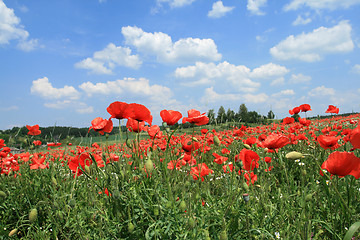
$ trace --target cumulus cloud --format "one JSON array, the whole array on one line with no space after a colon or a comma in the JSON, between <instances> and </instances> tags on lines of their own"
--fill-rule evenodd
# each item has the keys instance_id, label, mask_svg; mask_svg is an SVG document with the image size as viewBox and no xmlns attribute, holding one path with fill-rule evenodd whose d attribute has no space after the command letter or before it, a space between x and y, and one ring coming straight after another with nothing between
<instances>
[{"instance_id":1,"label":"cumulus cloud","mask_svg":"<svg viewBox=\"0 0 360 240\"><path fill-rule=\"evenodd\" d=\"M252 81L249 77L250 75L250 69L243 65L236 66L225 61L218 64L210 63L196 62L195 66L182 67L175 69L175 78L181 78L186 79L186 78L197 81L201 81L201 83L207 83L213 82L217 80L225 80L229 83L236 89L240 91L247 92L254 92L260 87L260 83ZM188 82L185 83L188 85Z\"/></svg>"},{"instance_id":2,"label":"cumulus cloud","mask_svg":"<svg viewBox=\"0 0 360 240\"><path fill-rule=\"evenodd\" d=\"M298 15L296 19L296 20L291 24L295 26L300 25L305 25L313 21L312 20L312 19L308 17L306 18L304 18L300 15Z\"/></svg>"},{"instance_id":3,"label":"cumulus cloud","mask_svg":"<svg viewBox=\"0 0 360 240\"><path fill-rule=\"evenodd\" d=\"M118 66L123 66L131 68L138 69L142 63L142 62L137 55L131 55L131 49L126 47L117 46L111 42L107 47L100 51L95 52L92 58L87 58L75 64L75 67L89 70L95 74L112 74L113 69Z\"/></svg>"},{"instance_id":4,"label":"cumulus cloud","mask_svg":"<svg viewBox=\"0 0 360 240\"><path fill-rule=\"evenodd\" d=\"M300 8L305 6L315 10L324 9L334 10L340 8L345 9L349 8L354 5L360 4L360 0L340 0L342 1L336 0L324 0L320 1L308 0L292 0L289 4L285 5L284 9L285 11L296 10Z\"/></svg>"},{"instance_id":5,"label":"cumulus cloud","mask_svg":"<svg viewBox=\"0 0 360 240\"><path fill-rule=\"evenodd\" d=\"M264 15L265 13L260 10L260 8L266 5L267 1L268 0L248 0L247 6L247 10L249 10L252 14L257 15Z\"/></svg>"},{"instance_id":6,"label":"cumulus cloud","mask_svg":"<svg viewBox=\"0 0 360 240\"><path fill-rule=\"evenodd\" d=\"M44 103L44 106L48 108L55 109L73 109L77 112L81 114L87 114L95 112L92 106L89 106L85 103L76 101L68 100L58 100L60 101L50 102Z\"/></svg>"},{"instance_id":7,"label":"cumulus cloud","mask_svg":"<svg viewBox=\"0 0 360 240\"><path fill-rule=\"evenodd\" d=\"M32 50L36 47L37 41L36 39L28 40L29 34L20 23L22 21L15 14L13 9L8 8L2 0L0 2L0 45L9 44L13 40L18 40L19 42L18 46L21 50L28 51Z\"/></svg>"},{"instance_id":8,"label":"cumulus cloud","mask_svg":"<svg viewBox=\"0 0 360 240\"><path fill-rule=\"evenodd\" d=\"M168 5L172 8L176 8L181 7L192 4L192 3L197 0L156 0L156 2L158 6L162 6L165 3L170 4Z\"/></svg>"},{"instance_id":9,"label":"cumulus cloud","mask_svg":"<svg viewBox=\"0 0 360 240\"><path fill-rule=\"evenodd\" d=\"M138 96L148 98L154 102L171 102L172 100L171 98L173 94L170 88L155 84L151 86L148 79L142 78L138 79L132 78L126 78L122 79L100 83L92 84L94 83L88 82L83 83L78 87L81 89L89 96L97 94L106 95L114 95L114 94L122 96Z\"/></svg>"},{"instance_id":10,"label":"cumulus cloud","mask_svg":"<svg viewBox=\"0 0 360 240\"><path fill-rule=\"evenodd\" d=\"M230 7L224 6L222 1L218 1L212 4L212 10L208 12L208 17L215 18L220 18L226 15L227 13L232 11L235 7Z\"/></svg>"},{"instance_id":11,"label":"cumulus cloud","mask_svg":"<svg viewBox=\"0 0 360 240\"><path fill-rule=\"evenodd\" d=\"M266 64L254 69L253 70L250 75L253 78L261 78L265 79L268 78L279 77L283 76L289 72L290 70L283 66L272 63L267 63L269 64Z\"/></svg>"},{"instance_id":12,"label":"cumulus cloud","mask_svg":"<svg viewBox=\"0 0 360 240\"><path fill-rule=\"evenodd\" d=\"M221 94L214 91L213 87L208 87L210 88L206 88L203 97L201 98L201 102L206 103L230 102L239 101L237 102L254 103L262 103L267 101L268 97L265 93L255 94L246 94L242 95L236 94Z\"/></svg>"},{"instance_id":13,"label":"cumulus cloud","mask_svg":"<svg viewBox=\"0 0 360 240\"><path fill-rule=\"evenodd\" d=\"M209 61L217 61L221 59L221 54L218 53L216 43L211 39L186 38L173 42L170 36L164 33L160 32L151 33L145 32L140 28L128 26L122 28L122 34L124 35L126 44L134 46L138 51L148 55L155 56L159 62L193 62L201 60Z\"/></svg>"},{"instance_id":14,"label":"cumulus cloud","mask_svg":"<svg viewBox=\"0 0 360 240\"><path fill-rule=\"evenodd\" d=\"M359 74L360 74L360 64L355 64L352 69L353 72Z\"/></svg>"},{"instance_id":15,"label":"cumulus cloud","mask_svg":"<svg viewBox=\"0 0 360 240\"><path fill-rule=\"evenodd\" d=\"M309 91L308 95L314 97L328 96L332 96L335 95L335 90L332 88L328 88L323 85L315 88L310 91Z\"/></svg>"},{"instance_id":16,"label":"cumulus cloud","mask_svg":"<svg viewBox=\"0 0 360 240\"><path fill-rule=\"evenodd\" d=\"M35 95L39 95L41 97L48 99L62 99L60 98L70 99L75 100L73 99L78 99L80 95L79 93L74 87L65 85L63 88L56 88L52 86L47 77L43 77L45 78L40 78L32 82L31 91L31 93Z\"/></svg>"},{"instance_id":17,"label":"cumulus cloud","mask_svg":"<svg viewBox=\"0 0 360 240\"><path fill-rule=\"evenodd\" d=\"M320 61L324 55L329 54L344 53L352 51L354 48L354 44L351 38L351 25L346 21L341 21L339 24L331 28L321 27L309 33L303 33L297 36L291 35L272 48L270 50L271 55L276 58L282 60L286 60L295 59L308 62Z\"/></svg>"},{"instance_id":18,"label":"cumulus cloud","mask_svg":"<svg viewBox=\"0 0 360 240\"><path fill-rule=\"evenodd\" d=\"M312 78L310 77L312 76L307 76L300 73L301 74L292 74L290 79L289 82L289 83L298 84L302 83L306 83L310 82Z\"/></svg>"},{"instance_id":19,"label":"cumulus cloud","mask_svg":"<svg viewBox=\"0 0 360 240\"><path fill-rule=\"evenodd\" d=\"M272 94L272 97L277 97L290 96L295 95L295 94L294 90L290 89L285 89L287 90L283 90L277 93Z\"/></svg>"}]
</instances>

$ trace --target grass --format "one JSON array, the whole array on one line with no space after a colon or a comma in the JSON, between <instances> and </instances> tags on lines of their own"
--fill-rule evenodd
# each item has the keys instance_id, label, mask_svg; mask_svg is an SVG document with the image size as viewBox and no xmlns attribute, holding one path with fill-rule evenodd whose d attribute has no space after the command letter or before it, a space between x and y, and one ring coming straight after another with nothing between
<instances>
[{"instance_id":1,"label":"grass","mask_svg":"<svg viewBox=\"0 0 360 240\"><path fill-rule=\"evenodd\" d=\"M257 137L262 133L281 131L289 136L296 126L286 126L283 131L279 125L273 130L266 126L260 126L248 129L242 137L235 136L235 130L216 128L216 133L200 134L200 128L189 129L185 132L176 132L170 140L166 137L159 139L148 139L143 134L144 140L137 142L135 133L126 145L119 145L117 136L106 139L83 139L82 146L55 149L42 153L48 166L43 169L30 169L35 157L26 160L24 156L10 156L2 158L2 170L9 168L5 164L13 164L10 173L2 172L0 184L0 239L213 239L343 239L349 228L360 218L360 183L353 176L337 177L327 173L323 176L319 175L321 165L334 150L325 150L312 138L309 132L317 128L316 135L320 135L322 127L333 125L339 121L326 123L314 121L311 128L299 127L299 133L305 133L309 140L287 145L275 152L270 152L254 143L250 149L259 156L259 166L251 171L258 177L252 185L239 170L245 170L242 162L235 162L236 156L247 147L243 141L253 136ZM196 164L190 165L190 161L181 161L185 159L182 140L196 131L195 138L185 144L193 144L198 140L201 147L192 151L191 156L196 160ZM194 174L193 168L204 162L213 172L207 174L199 169L199 175ZM69 167L71 162L76 160L80 161L79 170L82 174L77 176ZM335 151L348 151L351 147L350 143L340 140L340 146ZM213 153L228 157L227 161L222 164L215 163ZM303 156L296 159L286 158L286 154L293 151L300 152ZM92 164L87 165L81 162L81 152L89 152L89 157L84 161ZM180 165L180 169L169 169L171 161ZM37 209L37 217L28 218L32 209ZM89 147L92 142L102 142L104 145ZM14 228L18 232L9 238L9 234ZM265 157L272 157L270 163L264 161ZM230 151L229 154L221 153L224 148ZM342 122L344 128L354 128ZM360 152L356 148L355 155L360 157ZM353 236L358 236L354 225ZM12 157L15 162L5 163ZM220 143L215 140L215 135L219 138ZM212 131L213 126L205 126ZM247 193L250 199L245 202ZM36 149L31 154L36 154Z\"/></svg>"}]
</instances>

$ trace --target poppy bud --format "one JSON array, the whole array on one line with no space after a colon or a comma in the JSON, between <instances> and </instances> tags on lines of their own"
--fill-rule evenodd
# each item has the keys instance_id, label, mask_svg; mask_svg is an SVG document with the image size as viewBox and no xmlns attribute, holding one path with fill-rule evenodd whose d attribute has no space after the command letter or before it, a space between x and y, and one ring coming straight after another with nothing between
<instances>
[{"instance_id":1,"label":"poppy bud","mask_svg":"<svg viewBox=\"0 0 360 240\"><path fill-rule=\"evenodd\" d=\"M52 176L51 181L54 186L57 186L57 181L55 177L53 177Z\"/></svg>"},{"instance_id":2,"label":"poppy bud","mask_svg":"<svg viewBox=\"0 0 360 240\"><path fill-rule=\"evenodd\" d=\"M14 229L10 231L8 236L10 237L16 234L17 234L18 230L16 229Z\"/></svg>"},{"instance_id":3,"label":"poppy bud","mask_svg":"<svg viewBox=\"0 0 360 240\"><path fill-rule=\"evenodd\" d=\"M287 153L285 157L288 159L293 160L294 160L298 159L303 158L303 154L295 151L294 151Z\"/></svg>"},{"instance_id":4,"label":"poppy bud","mask_svg":"<svg viewBox=\"0 0 360 240\"><path fill-rule=\"evenodd\" d=\"M243 193L243 198L245 202L248 202L249 200L249 194L245 193L244 195Z\"/></svg>"},{"instance_id":5,"label":"poppy bud","mask_svg":"<svg viewBox=\"0 0 360 240\"><path fill-rule=\"evenodd\" d=\"M186 204L184 200L183 199L180 203L179 207L182 212L184 212L186 209Z\"/></svg>"},{"instance_id":6,"label":"poppy bud","mask_svg":"<svg viewBox=\"0 0 360 240\"><path fill-rule=\"evenodd\" d=\"M159 209L160 208L156 207L154 209L154 215L157 216L159 215Z\"/></svg>"},{"instance_id":7,"label":"poppy bud","mask_svg":"<svg viewBox=\"0 0 360 240\"><path fill-rule=\"evenodd\" d=\"M192 140L196 142L199 142L197 138L193 137L192 136Z\"/></svg>"},{"instance_id":8,"label":"poppy bud","mask_svg":"<svg viewBox=\"0 0 360 240\"><path fill-rule=\"evenodd\" d=\"M305 201L311 201L312 199L312 194L307 194L305 197Z\"/></svg>"},{"instance_id":9,"label":"poppy bud","mask_svg":"<svg viewBox=\"0 0 360 240\"><path fill-rule=\"evenodd\" d=\"M29 214L29 221L32 223L36 221L38 216L38 212L36 208L34 209L32 209Z\"/></svg>"},{"instance_id":10,"label":"poppy bud","mask_svg":"<svg viewBox=\"0 0 360 240\"><path fill-rule=\"evenodd\" d=\"M131 221L128 225L128 231L131 233L134 231L135 227Z\"/></svg>"},{"instance_id":11,"label":"poppy bud","mask_svg":"<svg viewBox=\"0 0 360 240\"><path fill-rule=\"evenodd\" d=\"M221 239L219 240L227 240L228 238L227 233L224 229L220 234L219 238Z\"/></svg>"},{"instance_id":12,"label":"poppy bud","mask_svg":"<svg viewBox=\"0 0 360 240\"><path fill-rule=\"evenodd\" d=\"M193 219L195 218L189 218L189 219L188 223L190 228L194 228L196 224L195 220Z\"/></svg>"},{"instance_id":13,"label":"poppy bud","mask_svg":"<svg viewBox=\"0 0 360 240\"><path fill-rule=\"evenodd\" d=\"M2 198L6 198L7 196L5 192L4 191L0 191L0 197Z\"/></svg>"},{"instance_id":14,"label":"poppy bud","mask_svg":"<svg viewBox=\"0 0 360 240\"><path fill-rule=\"evenodd\" d=\"M117 189L113 191L113 195L115 197L113 198L120 199L121 195L120 191Z\"/></svg>"},{"instance_id":15,"label":"poppy bud","mask_svg":"<svg viewBox=\"0 0 360 240\"><path fill-rule=\"evenodd\" d=\"M219 136L214 135L214 141L215 145L219 146L221 143L219 138L217 137Z\"/></svg>"},{"instance_id":16,"label":"poppy bud","mask_svg":"<svg viewBox=\"0 0 360 240\"><path fill-rule=\"evenodd\" d=\"M89 175L91 174L91 170L89 166L88 165L84 165L86 166L83 168L85 168L85 172Z\"/></svg>"},{"instance_id":17,"label":"poppy bud","mask_svg":"<svg viewBox=\"0 0 360 240\"><path fill-rule=\"evenodd\" d=\"M145 168L147 173L150 174L151 174L154 169L154 167L153 163L151 159L148 159L145 163Z\"/></svg>"},{"instance_id":18,"label":"poppy bud","mask_svg":"<svg viewBox=\"0 0 360 240\"><path fill-rule=\"evenodd\" d=\"M251 149L250 145L246 144L244 144L244 147L247 149Z\"/></svg>"}]
</instances>

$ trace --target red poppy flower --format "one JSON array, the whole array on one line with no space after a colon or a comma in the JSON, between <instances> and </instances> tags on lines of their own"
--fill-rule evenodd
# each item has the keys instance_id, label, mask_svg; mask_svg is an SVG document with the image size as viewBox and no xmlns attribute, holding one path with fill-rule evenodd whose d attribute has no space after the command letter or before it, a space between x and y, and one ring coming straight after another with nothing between
<instances>
[{"instance_id":1,"label":"red poppy flower","mask_svg":"<svg viewBox=\"0 0 360 240\"><path fill-rule=\"evenodd\" d=\"M124 114L126 113L125 111L128 105L127 103L123 102L116 101L116 102L111 103L107 109L108 113L111 114L111 118L115 118L120 120L121 119L127 118L128 117Z\"/></svg>"},{"instance_id":2,"label":"red poppy flower","mask_svg":"<svg viewBox=\"0 0 360 240\"><path fill-rule=\"evenodd\" d=\"M45 160L45 156L39 156L39 155L35 153L32 158L32 163L30 165L30 169L40 169L38 168L42 169L49 168L49 163L45 164L47 165L44 164Z\"/></svg>"},{"instance_id":3,"label":"red poppy flower","mask_svg":"<svg viewBox=\"0 0 360 240\"><path fill-rule=\"evenodd\" d=\"M294 107L296 108L292 108L294 109L292 110L294 114L298 114L301 110L301 108L299 107Z\"/></svg>"},{"instance_id":4,"label":"red poppy flower","mask_svg":"<svg viewBox=\"0 0 360 240\"><path fill-rule=\"evenodd\" d=\"M162 131L160 131L160 127L157 125L153 125L147 129L147 131L151 139L158 138L158 139L162 138Z\"/></svg>"},{"instance_id":5,"label":"red poppy flower","mask_svg":"<svg viewBox=\"0 0 360 240\"><path fill-rule=\"evenodd\" d=\"M310 105L308 104L303 104L298 107L301 109L301 112L305 112L310 111L312 110Z\"/></svg>"},{"instance_id":6,"label":"red poppy flower","mask_svg":"<svg viewBox=\"0 0 360 240\"><path fill-rule=\"evenodd\" d=\"M215 157L214 162L218 163L216 164L221 164L225 163L228 159L228 157L224 157L216 153L211 154Z\"/></svg>"},{"instance_id":7,"label":"red poppy flower","mask_svg":"<svg viewBox=\"0 0 360 240\"><path fill-rule=\"evenodd\" d=\"M360 178L360 158L356 157L351 151L351 153L347 152L340 152L336 151L336 152L331 153L326 161L322 164L321 168L326 170L333 175L337 175L341 177L348 175L353 175L356 179Z\"/></svg>"},{"instance_id":8,"label":"red poppy flower","mask_svg":"<svg viewBox=\"0 0 360 240\"><path fill-rule=\"evenodd\" d=\"M184 117L182 120L183 125L185 122L193 123L198 126L205 125L209 122L209 118L204 114L206 113L200 114L201 113L197 110L194 109L188 110L188 117Z\"/></svg>"},{"instance_id":9,"label":"red poppy flower","mask_svg":"<svg viewBox=\"0 0 360 240\"><path fill-rule=\"evenodd\" d=\"M360 124L357 128L353 129L350 133L350 142L352 145L354 149L360 149Z\"/></svg>"},{"instance_id":10,"label":"red poppy flower","mask_svg":"<svg viewBox=\"0 0 360 240\"><path fill-rule=\"evenodd\" d=\"M181 141L182 147L183 150L187 153L191 153L191 152L200 148L200 143L189 137L186 138Z\"/></svg>"},{"instance_id":11,"label":"red poppy flower","mask_svg":"<svg viewBox=\"0 0 360 240\"><path fill-rule=\"evenodd\" d=\"M33 136L41 134L41 130L39 130L39 125L36 125L32 126L26 125L26 126L29 131L27 134L29 135L33 135Z\"/></svg>"},{"instance_id":12,"label":"red poppy flower","mask_svg":"<svg viewBox=\"0 0 360 240\"><path fill-rule=\"evenodd\" d=\"M126 126L130 132L136 132L138 133L144 130L145 126L145 122L143 121L138 121L134 119L130 118L129 118L127 122Z\"/></svg>"},{"instance_id":13,"label":"red poppy flower","mask_svg":"<svg viewBox=\"0 0 360 240\"><path fill-rule=\"evenodd\" d=\"M92 163L92 161L88 152L84 152L77 156L71 157L70 156L70 160L68 162L68 167L75 173L79 176L82 174L82 170L86 169L85 168L85 165L90 166ZM74 176L75 178L75 175Z\"/></svg>"},{"instance_id":14,"label":"red poppy flower","mask_svg":"<svg viewBox=\"0 0 360 240\"><path fill-rule=\"evenodd\" d=\"M43 143L39 140L34 140L33 143L35 146L39 146ZM1 147L0 146L0 148L1 148Z\"/></svg>"},{"instance_id":15,"label":"red poppy flower","mask_svg":"<svg viewBox=\"0 0 360 240\"><path fill-rule=\"evenodd\" d=\"M309 126L311 124L311 120L306 120L308 119L304 118L299 117L298 119L300 124L302 124L304 126Z\"/></svg>"},{"instance_id":16,"label":"red poppy flower","mask_svg":"<svg viewBox=\"0 0 360 240\"><path fill-rule=\"evenodd\" d=\"M204 179L203 177L208 175L209 174L213 173L213 170L209 169L207 165L204 163L200 163L202 164L198 164L198 166L194 167L192 167L190 173L193 177L194 180L197 180L200 175L202 181L204 181Z\"/></svg>"},{"instance_id":17,"label":"red poppy flower","mask_svg":"<svg viewBox=\"0 0 360 240\"><path fill-rule=\"evenodd\" d=\"M140 122L142 121L146 121L150 125L152 125L152 122L153 118L151 114L150 110L143 105L135 103L130 103L132 104L128 104L123 115L126 118L131 118Z\"/></svg>"},{"instance_id":18,"label":"red poppy flower","mask_svg":"<svg viewBox=\"0 0 360 240\"><path fill-rule=\"evenodd\" d=\"M5 146L7 145L3 142L5 142L4 139L0 139L0 149L4 147Z\"/></svg>"},{"instance_id":19,"label":"red poppy flower","mask_svg":"<svg viewBox=\"0 0 360 240\"><path fill-rule=\"evenodd\" d=\"M162 110L160 113L161 119L162 117L163 122L166 122L168 126L169 125L171 126L178 122L182 117L182 114L180 112L172 110Z\"/></svg>"},{"instance_id":20,"label":"red poppy flower","mask_svg":"<svg viewBox=\"0 0 360 240\"><path fill-rule=\"evenodd\" d=\"M282 134L274 134L276 133L269 135L262 143L263 147L271 149L276 149L281 148L290 143L290 141L288 137Z\"/></svg>"},{"instance_id":21,"label":"red poppy flower","mask_svg":"<svg viewBox=\"0 0 360 240\"><path fill-rule=\"evenodd\" d=\"M252 172L251 172L250 176L248 172L247 171L244 175L244 176L247 181L247 185L251 184L250 183L250 180L252 184L256 183L254 182L257 181L257 175Z\"/></svg>"},{"instance_id":22,"label":"red poppy flower","mask_svg":"<svg viewBox=\"0 0 360 240\"><path fill-rule=\"evenodd\" d=\"M291 117L285 117L283 120L282 124L287 125L285 124L290 124L295 122L295 119Z\"/></svg>"},{"instance_id":23,"label":"red poppy flower","mask_svg":"<svg viewBox=\"0 0 360 240\"><path fill-rule=\"evenodd\" d=\"M107 120L100 117L97 117L91 121L92 126L89 128L89 132L92 129L97 132L99 132L102 136L104 133L105 132L109 133L111 132L113 128L113 124L111 120L112 119Z\"/></svg>"},{"instance_id":24,"label":"red poppy flower","mask_svg":"<svg viewBox=\"0 0 360 240\"><path fill-rule=\"evenodd\" d=\"M336 107L332 105L329 105L329 106L325 113L333 113L338 114L339 112L339 108Z\"/></svg>"},{"instance_id":25,"label":"red poppy flower","mask_svg":"<svg viewBox=\"0 0 360 240\"><path fill-rule=\"evenodd\" d=\"M241 150L240 154L239 154L235 156L235 162L242 161L243 165L243 169L249 171L259 167L259 163L258 162L260 158L258 154L252 150L246 149L245 148Z\"/></svg>"},{"instance_id":26,"label":"red poppy flower","mask_svg":"<svg viewBox=\"0 0 360 240\"><path fill-rule=\"evenodd\" d=\"M333 150L339 147L338 140L342 137L338 136L338 137L327 135L321 135L317 137L317 140L321 147L325 149L331 149Z\"/></svg>"}]
</instances>

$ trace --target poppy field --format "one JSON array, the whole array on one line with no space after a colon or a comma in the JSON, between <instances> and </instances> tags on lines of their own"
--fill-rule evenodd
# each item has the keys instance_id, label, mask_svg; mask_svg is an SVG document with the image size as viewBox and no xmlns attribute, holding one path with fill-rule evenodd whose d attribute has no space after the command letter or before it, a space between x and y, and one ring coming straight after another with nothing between
<instances>
[{"instance_id":1,"label":"poppy field","mask_svg":"<svg viewBox=\"0 0 360 240\"><path fill-rule=\"evenodd\" d=\"M338 117L339 109L331 105L323 111L331 114L328 118L308 120L305 113L312 110L310 104L304 104L289 110L289 116L280 121L252 127L248 126L226 128L208 124L209 120L206 114L191 108L186 117L176 110L163 110L159 113L164 123L160 126L153 124L153 114L143 105L134 103L112 102L107 109L109 118L98 117L92 120L89 129L102 135L112 131L114 122L126 121L127 133L135 136L129 140L123 132L119 132L120 141L116 143L99 142L86 146L74 146L70 144L48 143L46 148L41 148L42 143L35 138L42 133L38 125L27 126L30 145L27 151L16 154L12 153L4 140L0 139L0 239L230 239L358 239L360 223L360 137L359 114ZM179 127L170 129L179 122L192 124L190 132L180 134ZM140 140L139 133L148 133L148 138Z\"/></svg>"}]
</instances>

